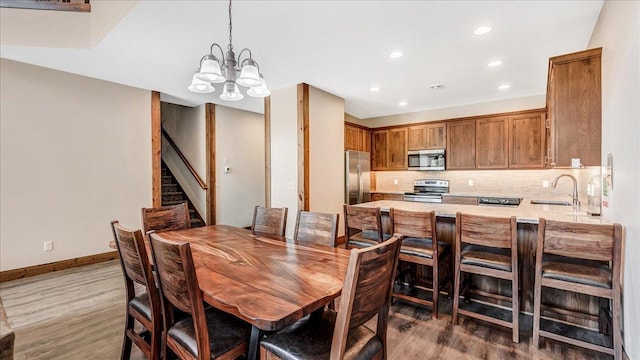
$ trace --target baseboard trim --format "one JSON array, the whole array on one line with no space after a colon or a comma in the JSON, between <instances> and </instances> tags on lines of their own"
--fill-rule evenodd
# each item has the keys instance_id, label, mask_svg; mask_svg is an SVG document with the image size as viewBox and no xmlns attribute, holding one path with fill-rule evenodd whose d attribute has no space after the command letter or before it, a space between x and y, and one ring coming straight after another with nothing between
<instances>
[{"instance_id":1,"label":"baseboard trim","mask_svg":"<svg viewBox=\"0 0 640 360\"><path fill-rule=\"evenodd\" d=\"M15 269L0 272L0 283L29 277L33 276L66 269L81 266L117 259L118 257L117 250L104 253L98 254L75 258L44 264L31 266Z\"/></svg>"}]
</instances>

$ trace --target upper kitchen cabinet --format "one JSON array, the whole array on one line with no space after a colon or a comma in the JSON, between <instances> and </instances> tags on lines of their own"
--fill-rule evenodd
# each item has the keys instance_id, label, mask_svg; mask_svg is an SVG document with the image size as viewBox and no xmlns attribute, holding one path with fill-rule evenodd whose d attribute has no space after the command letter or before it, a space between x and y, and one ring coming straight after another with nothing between
<instances>
[{"instance_id":1,"label":"upper kitchen cabinet","mask_svg":"<svg viewBox=\"0 0 640 360\"><path fill-rule=\"evenodd\" d=\"M546 136L545 125L546 112L543 110L536 113L519 115L509 119L509 138L510 142L509 149L509 168L541 168L545 167L545 151L546 147L545 140Z\"/></svg>"},{"instance_id":2,"label":"upper kitchen cabinet","mask_svg":"<svg viewBox=\"0 0 640 360\"><path fill-rule=\"evenodd\" d=\"M446 125L443 123L433 124L414 126L407 127L407 144L408 150L440 149L444 149L446 146Z\"/></svg>"},{"instance_id":3,"label":"upper kitchen cabinet","mask_svg":"<svg viewBox=\"0 0 640 360\"><path fill-rule=\"evenodd\" d=\"M571 158L580 158L583 165L592 166L601 166L601 48L598 48L551 58L549 62L547 104L549 120L549 143L548 148L550 160L550 166L571 166Z\"/></svg>"},{"instance_id":4,"label":"upper kitchen cabinet","mask_svg":"<svg viewBox=\"0 0 640 360\"><path fill-rule=\"evenodd\" d=\"M481 169L494 169L507 168L509 163L509 119L504 117L490 118L480 119L476 121L476 168Z\"/></svg>"},{"instance_id":5,"label":"upper kitchen cabinet","mask_svg":"<svg viewBox=\"0 0 640 360\"><path fill-rule=\"evenodd\" d=\"M347 123L345 123L344 130L344 137L345 145L344 143L345 150L354 150L358 151L371 152L371 134L369 130Z\"/></svg>"},{"instance_id":6,"label":"upper kitchen cabinet","mask_svg":"<svg viewBox=\"0 0 640 360\"><path fill-rule=\"evenodd\" d=\"M465 121L452 121L447 126L446 134L447 138L446 159L446 167L448 170L467 169L475 169L476 159L476 120L467 120Z\"/></svg>"},{"instance_id":7,"label":"upper kitchen cabinet","mask_svg":"<svg viewBox=\"0 0 640 360\"><path fill-rule=\"evenodd\" d=\"M372 170L407 170L407 127L382 130L376 130L372 131L372 146L371 158L372 156L371 167Z\"/></svg>"},{"instance_id":8,"label":"upper kitchen cabinet","mask_svg":"<svg viewBox=\"0 0 640 360\"><path fill-rule=\"evenodd\" d=\"M389 134L388 130L380 130L378 131L372 131L371 140L371 170L388 170L388 164L387 149L389 141Z\"/></svg>"}]
</instances>

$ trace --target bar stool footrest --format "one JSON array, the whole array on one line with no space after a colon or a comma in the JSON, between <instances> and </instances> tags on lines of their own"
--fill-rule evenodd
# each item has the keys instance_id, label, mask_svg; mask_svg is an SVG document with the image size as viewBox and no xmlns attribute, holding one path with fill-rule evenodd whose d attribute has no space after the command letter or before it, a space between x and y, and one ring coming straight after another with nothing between
<instances>
[{"instance_id":1,"label":"bar stool footrest","mask_svg":"<svg viewBox=\"0 0 640 360\"><path fill-rule=\"evenodd\" d=\"M542 318L540 320L540 336L551 339L597 351L613 355L614 351L612 341L610 337L601 333L597 330L591 330Z\"/></svg>"},{"instance_id":2,"label":"bar stool footrest","mask_svg":"<svg viewBox=\"0 0 640 360\"><path fill-rule=\"evenodd\" d=\"M511 310L485 304L474 301L460 301L458 312L463 315L476 318L511 328L513 319Z\"/></svg>"},{"instance_id":3,"label":"bar stool footrest","mask_svg":"<svg viewBox=\"0 0 640 360\"><path fill-rule=\"evenodd\" d=\"M396 284L394 287L392 297L401 300L419 304L423 305L432 306L433 304L433 295L431 290L424 289L421 287L413 286L415 287L407 286L403 286Z\"/></svg>"}]
</instances>

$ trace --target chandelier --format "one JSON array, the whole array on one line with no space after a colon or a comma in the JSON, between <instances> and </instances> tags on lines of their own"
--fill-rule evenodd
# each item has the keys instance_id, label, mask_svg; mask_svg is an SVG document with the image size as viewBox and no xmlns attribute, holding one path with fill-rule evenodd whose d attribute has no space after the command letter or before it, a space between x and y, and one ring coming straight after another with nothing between
<instances>
[{"instance_id":1,"label":"chandelier","mask_svg":"<svg viewBox=\"0 0 640 360\"><path fill-rule=\"evenodd\" d=\"M203 56L200 61L200 65L193 76L192 81L188 88L191 91L197 93L211 93L215 91L213 83L224 83L223 92L219 98L226 101L237 101L242 100L244 96L240 93L238 85L249 88L246 94L253 97L265 97L271 94L259 69L257 62L253 60L251 51L247 48L243 49L239 54L237 60L233 51L232 38L232 29L231 0L229 0L229 42L226 55L221 46L216 43L211 45L209 54ZM221 58L220 59L213 54L215 47L220 51ZM243 54L249 55L244 60L240 60Z\"/></svg>"}]
</instances>

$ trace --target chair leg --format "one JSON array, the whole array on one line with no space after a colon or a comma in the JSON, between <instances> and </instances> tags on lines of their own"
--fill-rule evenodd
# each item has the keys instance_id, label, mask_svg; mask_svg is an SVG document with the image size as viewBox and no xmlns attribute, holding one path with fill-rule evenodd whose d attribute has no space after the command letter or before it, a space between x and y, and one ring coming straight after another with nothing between
<instances>
[{"instance_id":1,"label":"chair leg","mask_svg":"<svg viewBox=\"0 0 640 360\"><path fill-rule=\"evenodd\" d=\"M512 323L513 329L512 339L514 343L519 343L519 310L520 304L519 297L518 274L517 268L513 270L512 284Z\"/></svg>"},{"instance_id":2,"label":"chair leg","mask_svg":"<svg viewBox=\"0 0 640 360\"><path fill-rule=\"evenodd\" d=\"M534 287L534 303L533 324L533 328L532 345L535 349L539 349L540 329L541 303L541 291L542 289L538 279L537 280Z\"/></svg>"},{"instance_id":3,"label":"chair leg","mask_svg":"<svg viewBox=\"0 0 640 360\"><path fill-rule=\"evenodd\" d=\"M127 309L124 332L123 337L123 342L121 356L121 360L126 360L130 359L131 353L132 341L127 334L129 329L133 329L134 325L134 320L132 316L128 312L128 307Z\"/></svg>"},{"instance_id":4,"label":"chair leg","mask_svg":"<svg viewBox=\"0 0 640 360\"><path fill-rule=\"evenodd\" d=\"M453 300L454 298L452 309L452 321L451 319L452 324L457 325L458 323L458 311L460 296L459 292L460 288L460 272L457 266L454 275Z\"/></svg>"},{"instance_id":5,"label":"chair leg","mask_svg":"<svg viewBox=\"0 0 640 360\"><path fill-rule=\"evenodd\" d=\"M614 359L623 359L622 343L621 314L621 302L619 288L618 291L614 291L612 302L612 324L614 355Z\"/></svg>"},{"instance_id":6,"label":"chair leg","mask_svg":"<svg viewBox=\"0 0 640 360\"><path fill-rule=\"evenodd\" d=\"M438 309L439 293L440 285L439 278L440 276L438 267L439 263L435 262L432 267L432 275L433 279L432 284L432 299L433 303L432 308L432 319L436 320L438 317Z\"/></svg>"}]
</instances>

